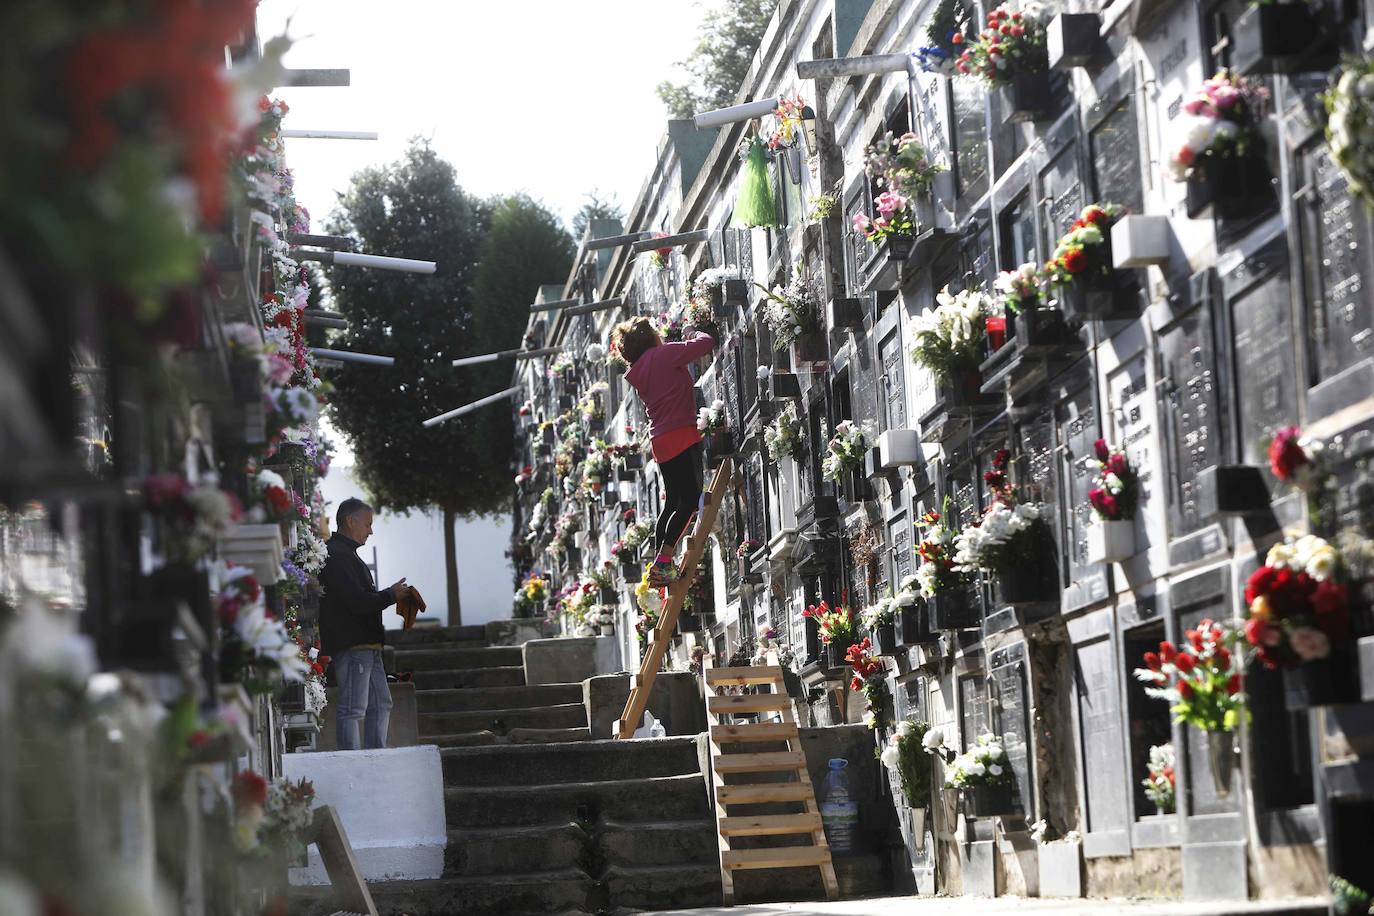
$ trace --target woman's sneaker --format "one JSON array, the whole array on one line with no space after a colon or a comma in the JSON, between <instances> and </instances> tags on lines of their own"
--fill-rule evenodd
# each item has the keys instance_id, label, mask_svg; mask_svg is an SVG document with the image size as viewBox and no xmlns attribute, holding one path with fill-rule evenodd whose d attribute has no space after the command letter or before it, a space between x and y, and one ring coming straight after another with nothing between
<instances>
[{"instance_id":1,"label":"woman's sneaker","mask_svg":"<svg viewBox=\"0 0 1374 916\"><path fill-rule=\"evenodd\" d=\"M650 588L661 588L668 587L676 578L676 571L673 563L669 561L654 561L649 570L647 581Z\"/></svg>"}]
</instances>

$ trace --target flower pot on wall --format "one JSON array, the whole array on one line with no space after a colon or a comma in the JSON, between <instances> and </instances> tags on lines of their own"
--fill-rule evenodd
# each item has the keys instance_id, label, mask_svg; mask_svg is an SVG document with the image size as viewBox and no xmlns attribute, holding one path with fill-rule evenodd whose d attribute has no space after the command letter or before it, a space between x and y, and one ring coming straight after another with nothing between
<instances>
[{"instance_id":1,"label":"flower pot on wall","mask_svg":"<svg viewBox=\"0 0 1374 916\"><path fill-rule=\"evenodd\" d=\"M1085 272L1072 283L1060 288L1058 292L1059 306L1066 320L1081 323L1091 320L1123 320L1139 318L1142 308L1139 283L1132 271L1110 269L1103 271ZM1111 242L1107 240L1102 243L1107 247L1103 261L1108 264L1112 263Z\"/></svg>"},{"instance_id":2,"label":"flower pot on wall","mask_svg":"<svg viewBox=\"0 0 1374 916\"><path fill-rule=\"evenodd\" d=\"M853 642L833 642L825 644L822 656L823 664L829 669L838 669L846 667L848 663L845 656Z\"/></svg>"},{"instance_id":3,"label":"flower pot on wall","mask_svg":"<svg viewBox=\"0 0 1374 916\"><path fill-rule=\"evenodd\" d=\"M828 364L829 354L825 333L815 332L801 336L790 344L791 362L794 374L803 371L810 371L815 364L820 363Z\"/></svg>"},{"instance_id":4,"label":"flower pot on wall","mask_svg":"<svg viewBox=\"0 0 1374 916\"><path fill-rule=\"evenodd\" d=\"M863 280L862 289L865 293L883 291L895 291L900 289L902 269L911 253L914 240L909 236L890 235L885 237L873 249L862 269Z\"/></svg>"},{"instance_id":5,"label":"flower pot on wall","mask_svg":"<svg viewBox=\"0 0 1374 916\"><path fill-rule=\"evenodd\" d=\"M1095 13L1065 13L1061 12L1050 22L1046 32L1046 45L1050 69L1069 69L1086 67L1102 56L1106 48L1100 34L1101 26L1100 16Z\"/></svg>"},{"instance_id":6,"label":"flower pot on wall","mask_svg":"<svg viewBox=\"0 0 1374 916\"><path fill-rule=\"evenodd\" d=\"M1053 562L1053 552L1047 552L1049 556L1032 562L1018 563L1010 568L999 572L992 577L994 605L999 608L1008 606L1016 607L1061 601L1061 587L1057 563Z\"/></svg>"},{"instance_id":7,"label":"flower pot on wall","mask_svg":"<svg viewBox=\"0 0 1374 916\"><path fill-rule=\"evenodd\" d=\"M1105 520L1097 519L1088 529L1088 562L1096 563L1123 562L1133 557L1136 551L1134 520Z\"/></svg>"},{"instance_id":8,"label":"flower pot on wall","mask_svg":"<svg viewBox=\"0 0 1374 916\"><path fill-rule=\"evenodd\" d=\"M1235 735L1231 732L1205 732L1207 745L1209 768L1217 797L1223 799L1229 797L1232 776L1235 766L1236 746Z\"/></svg>"},{"instance_id":9,"label":"flower pot on wall","mask_svg":"<svg viewBox=\"0 0 1374 916\"><path fill-rule=\"evenodd\" d=\"M1244 74L1274 74L1327 71L1338 62L1337 46L1330 36L1323 34L1317 9L1302 0L1296 2L1254 3L1233 22L1229 34L1231 67Z\"/></svg>"},{"instance_id":10,"label":"flower pot on wall","mask_svg":"<svg viewBox=\"0 0 1374 916\"><path fill-rule=\"evenodd\" d=\"M1053 109L1053 99L1050 89L1048 72L1039 73L1021 73L1012 77L1010 84L998 88L997 92L1000 97L1004 112L1003 120L1006 124L1042 120L1049 116Z\"/></svg>"},{"instance_id":11,"label":"flower pot on wall","mask_svg":"<svg viewBox=\"0 0 1374 916\"><path fill-rule=\"evenodd\" d=\"M1292 667L1284 668L1282 672L1285 694L1285 706L1290 710L1300 710L1309 708L1361 702L1358 664L1354 653L1346 647L1335 647L1327 658L1304 662Z\"/></svg>"},{"instance_id":12,"label":"flower pot on wall","mask_svg":"<svg viewBox=\"0 0 1374 916\"><path fill-rule=\"evenodd\" d=\"M1083 844L1078 842L1057 841L1038 846L1039 896L1044 897L1075 898L1083 897Z\"/></svg>"},{"instance_id":13,"label":"flower pot on wall","mask_svg":"<svg viewBox=\"0 0 1374 916\"><path fill-rule=\"evenodd\" d=\"M873 654L881 656L891 656L896 654L897 642L894 623L880 625L871 632Z\"/></svg>"},{"instance_id":14,"label":"flower pot on wall","mask_svg":"<svg viewBox=\"0 0 1374 916\"><path fill-rule=\"evenodd\" d=\"M1213 218L1221 220L1249 219L1274 209L1277 205L1272 175L1261 151L1253 149L1244 156L1202 156L1195 165L1187 181L1187 213L1190 218Z\"/></svg>"},{"instance_id":15,"label":"flower pot on wall","mask_svg":"<svg viewBox=\"0 0 1374 916\"><path fill-rule=\"evenodd\" d=\"M926 600L930 631L948 631L979 628L981 612L971 599L970 590L959 588L940 593Z\"/></svg>"},{"instance_id":16,"label":"flower pot on wall","mask_svg":"<svg viewBox=\"0 0 1374 916\"><path fill-rule=\"evenodd\" d=\"M1205 521L1211 521L1236 517L1263 517L1271 513L1270 494L1260 469L1249 465L1225 465L1208 467L1199 472L1196 480L1195 497L1199 517Z\"/></svg>"},{"instance_id":17,"label":"flower pot on wall","mask_svg":"<svg viewBox=\"0 0 1374 916\"><path fill-rule=\"evenodd\" d=\"M981 785L964 790L966 815L973 817L992 817L1009 816L1017 813L1015 785L1008 781L1002 783Z\"/></svg>"},{"instance_id":18,"label":"flower pot on wall","mask_svg":"<svg viewBox=\"0 0 1374 916\"><path fill-rule=\"evenodd\" d=\"M895 638L898 647L906 648L931 641L935 636L929 625L927 611L923 602L918 600L906 605L896 607Z\"/></svg>"},{"instance_id":19,"label":"flower pot on wall","mask_svg":"<svg viewBox=\"0 0 1374 916\"><path fill-rule=\"evenodd\" d=\"M734 456L738 451L733 433L727 430L708 435L706 442L706 454L709 466L714 469L727 457Z\"/></svg>"}]
</instances>

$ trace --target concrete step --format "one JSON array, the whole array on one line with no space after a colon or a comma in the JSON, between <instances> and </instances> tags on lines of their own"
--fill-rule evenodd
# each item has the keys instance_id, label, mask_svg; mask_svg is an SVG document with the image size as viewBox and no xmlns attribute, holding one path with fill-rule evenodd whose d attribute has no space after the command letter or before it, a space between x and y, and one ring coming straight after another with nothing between
<instances>
[{"instance_id":1,"label":"concrete step","mask_svg":"<svg viewBox=\"0 0 1374 916\"><path fill-rule=\"evenodd\" d=\"M486 647L480 648L435 649L427 648L397 648L395 662L397 671L423 671L523 666L523 652L521 647Z\"/></svg>"},{"instance_id":2,"label":"concrete step","mask_svg":"<svg viewBox=\"0 0 1374 916\"><path fill-rule=\"evenodd\" d=\"M448 831L448 843L444 851L444 875L453 877L526 873L533 869L555 870L578 868L579 862L587 859L591 848L591 838L575 824L569 824L461 830Z\"/></svg>"},{"instance_id":3,"label":"concrete step","mask_svg":"<svg viewBox=\"0 0 1374 916\"><path fill-rule=\"evenodd\" d=\"M588 727L570 728L521 728L517 727L502 736L487 730L443 735L426 735L422 743L432 744L442 749L479 747L497 745L505 747L517 745L563 744L593 740Z\"/></svg>"},{"instance_id":4,"label":"concrete step","mask_svg":"<svg viewBox=\"0 0 1374 916\"><path fill-rule=\"evenodd\" d=\"M429 643L474 642L486 643L487 636L485 624L455 627L441 626L418 626L408 630L389 630L386 635L387 644L400 648L421 646Z\"/></svg>"},{"instance_id":5,"label":"concrete step","mask_svg":"<svg viewBox=\"0 0 1374 916\"><path fill-rule=\"evenodd\" d=\"M697 864L689 863L646 867L610 867L602 877L603 887L597 889L605 894L611 907L628 909L657 910L673 908L720 906L722 901L718 863Z\"/></svg>"},{"instance_id":6,"label":"concrete step","mask_svg":"<svg viewBox=\"0 0 1374 916\"><path fill-rule=\"evenodd\" d=\"M463 712L423 713L418 714L418 730L421 738L431 735L446 735L486 730L502 736L515 727L544 729L588 727L585 707L580 703L528 708L473 710Z\"/></svg>"},{"instance_id":7,"label":"concrete step","mask_svg":"<svg viewBox=\"0 0 1374 916\"><path fill-rule=\"evenodd\" d=\"M591 824L603 819L617 824L679 820L701 820L709 816L705 783L699 774L690 775L621 780L610 782L574 782L541 786L453 787L445 789L446 818L449 829L569 823L575 821Z\"/></svg>"},{"instance_id":8,"label":"concrete step","mask_svg":"<svg viewBox=\"0 0 1374 916\"><path fill-rule=\"evenodd\" d=\"M445 689L428 689L416 692L418 713L439 713L579 704L583 703L583 690L580 684L548 685Z\"/></svg>"},{"instance_id":9,"label":"concrete step","mask_svg":"<svg viewBox=\"0 0 1374 916\"><path fill-rule=\"evenodd\" d=\"M609 866L632 867L645 867L675 865L705 865L715 870L718 878L718 842L714 820L708 818L688 821L664 821L652 823L603 823L595 834L600 852Z\"/></svg>"},{"instance_id":10,"label":"concrete step","mask_svg":"<svg viewBox=\"0 0 1374 916\"><path fill-rule=\"evenodd\" d=\"M425 690L509 686L523 686L525 682L523 665L476 668L447 668L415 671L412 679L417 688L417 697Z\"/></svg>"},{"instance_id":11,"label":"concrete step","mask_svg":"<svg viewBox=\"0 0 1374 916\"><path fill-rule=\"evenodd\" d=\"M380 916L510 916L514 914L543 914L585 912L588 898L595 884L581 869L568 868L513 875L482 875L421 881L405 881L369 883L369 888ZM323 916L338 909L327 898L325 888L308 895L321 901L309 909L309 916ZM290 912L297 913L298 909L292 905Z\"/></svg>"},{"instance_id":12,"label":"concrete step","mask_svg":"<svg viewBox=\"0 0 1374 916\"><path fill-rule=\"evenodd\" d=\"M569 774L578 774L581 779L596 781L695 774L700 772L695 737L688 736L646 741L589 740L575 745L511 746L456 748L442 752L445 783L450 786L538 785L566 780Z\"/></svg>"}]
</instances>

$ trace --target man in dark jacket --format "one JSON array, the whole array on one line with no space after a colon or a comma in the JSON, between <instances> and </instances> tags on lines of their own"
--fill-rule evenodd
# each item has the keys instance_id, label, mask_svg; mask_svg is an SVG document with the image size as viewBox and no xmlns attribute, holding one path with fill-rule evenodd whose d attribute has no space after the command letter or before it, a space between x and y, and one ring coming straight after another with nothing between
<instances>
[{"instance_id":1,"label":"man in dark jacket","mask_svg":"<svg viewBox=\"0 0 1374 916\"><path fill-rule=\"evenodd\" d=\"M404 578L386 590L377 590L370 572L356 552L372 533L373 509L359 499L348 498L337 509L337 529L327 543L328 558L319 576L321 587L320 628L322 652L330 656L339 691L337 713L337 749L342 750L385 748L392 702L383 666L382 651L384 637L383 610L395 603L406 586Z\"/></svg>"}]
</instances>

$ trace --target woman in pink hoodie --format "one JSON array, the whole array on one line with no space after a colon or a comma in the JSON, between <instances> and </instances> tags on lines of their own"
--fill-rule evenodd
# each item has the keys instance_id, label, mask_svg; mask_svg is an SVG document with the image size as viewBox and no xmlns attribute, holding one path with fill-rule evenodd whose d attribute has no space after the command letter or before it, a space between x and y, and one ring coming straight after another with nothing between
<instances>
[{"instance_id":1,"label":"woman in pink hoodie","mask_svg":"<svg viewBox=\"0 0 1374 916\"><path fill-rule=\"evenodd\" d=\"M643 402L648 416L652 455L660 470L664 491L664 504L656 522L655 541L656 556L647 576L650 587L665 587L674 579L673 552L677 542L697 508L702 486L702 437L696 426L697 410L689 364L711 353L716 341L706 333L690 331L684 341L664 343L648 319L639 317L617 324L612 335L612 346L631 366L626 377Z\"/></svg>"}]
</instances>

